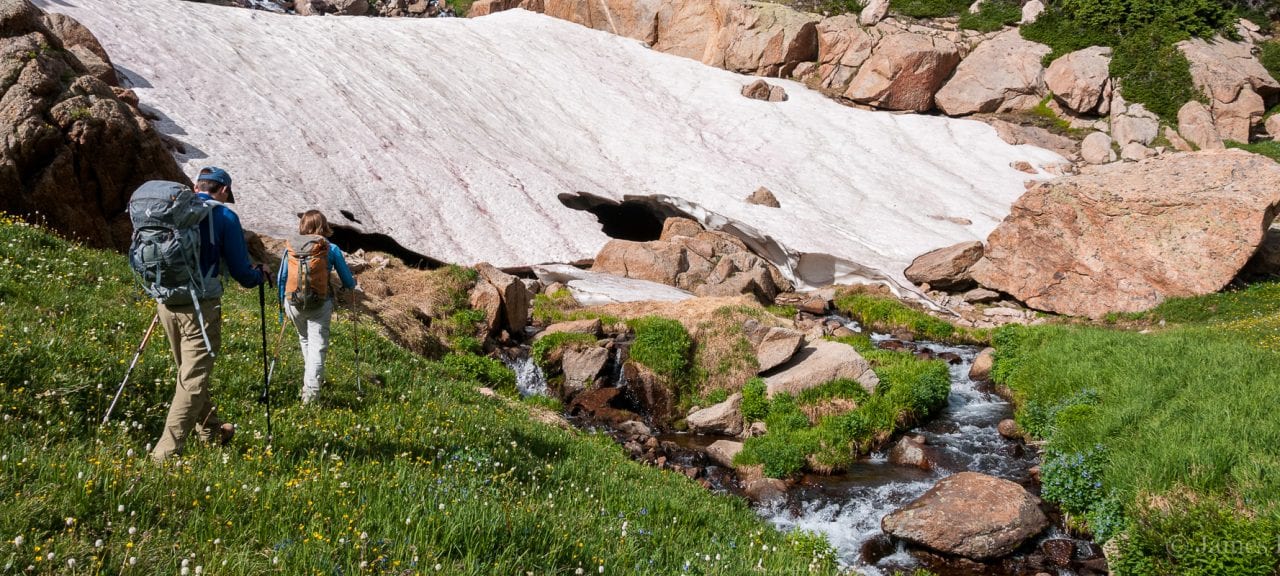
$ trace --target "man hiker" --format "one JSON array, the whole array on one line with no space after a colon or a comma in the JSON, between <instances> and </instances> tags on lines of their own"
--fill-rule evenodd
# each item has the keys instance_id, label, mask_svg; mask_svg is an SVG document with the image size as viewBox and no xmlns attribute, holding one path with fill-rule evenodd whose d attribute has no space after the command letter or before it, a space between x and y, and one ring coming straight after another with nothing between
<instances>
[{"instance_id":1,"label":"man hiker","mask_svg":"<svg viewBox=\"0 0 1280 576\"><path fill-rule=\"evenodd\" d=\"M160 322L168 338L177 368L178 380L163 431L151 455L159 463L174 454L180 454L193 427L201 440L226 444L235 433L234 425L222 421L215 412L209 388L215 357L220 348L222 316L221 303L222 285L218 277L221 263L225 262L230 275L243 287L252 288L272 281L266 265L251 265L239 218L226 204L234 203L230 175L219 167L206 167L200 171L195 188L196 196L214 206L199 226L199 269L205 280L198 304L176 305L157 304ZM203 333L200 324L202 316L204 324Z\"/></svg>"}]
</instances>

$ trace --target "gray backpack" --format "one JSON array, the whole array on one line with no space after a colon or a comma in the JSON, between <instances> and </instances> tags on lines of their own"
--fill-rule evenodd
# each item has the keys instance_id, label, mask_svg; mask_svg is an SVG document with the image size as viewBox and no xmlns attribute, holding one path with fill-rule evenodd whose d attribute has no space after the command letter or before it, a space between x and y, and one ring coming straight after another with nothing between
<instances>
[{"instance_id":1,"label":"gray backpack","mask_svg":"<svg viewBox=\"0 0 1280 576\"><path fill-rule=\"evenodd\" d=\"M134 192L127 207L134 229L129 252L130 265L137 274L144 290L160 304L177 306L194 304L199 315L199 300L220 297L222 293L221 281L212 273L207 276L200 271L200 226L218 203L201 199L187 186L174 182L154 180L145 183ZM210 242L214 241L213 226L209 225ZM201 314L201 327L203 332L203 319Z\"/></svg>"}]
</instances>

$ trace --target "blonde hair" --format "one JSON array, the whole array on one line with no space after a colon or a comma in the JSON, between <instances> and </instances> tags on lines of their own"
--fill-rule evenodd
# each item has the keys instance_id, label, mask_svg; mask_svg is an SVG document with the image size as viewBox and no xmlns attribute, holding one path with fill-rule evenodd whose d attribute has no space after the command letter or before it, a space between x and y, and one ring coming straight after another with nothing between
<instances>
[{"instance_id":1,"label":"blonde hair","mask_svg":"<svg viewBox=\"0 0 1280 576\"><path fill-rule=\"evenodd\" d=\"M299 227L299 234L306 235L319 235L324 237L328 237L332 235L332 230L328 223L326 218L323 213L318 210L309 210L301 216Z\"/></svg>"}]
</instances>

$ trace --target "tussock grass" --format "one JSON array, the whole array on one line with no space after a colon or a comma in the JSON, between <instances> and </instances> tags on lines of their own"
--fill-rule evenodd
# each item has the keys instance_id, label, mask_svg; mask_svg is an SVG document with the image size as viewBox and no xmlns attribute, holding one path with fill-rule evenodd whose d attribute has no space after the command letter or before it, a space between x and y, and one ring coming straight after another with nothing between
<instances>
[{"instance_id":1,"label":"tussock grass","mask_svg":"<svg viewBox=\"0 0 1280 576\"><path fill-rule=\"evenodd\" d=\"M1116 569L1120 573L1215 573L1212 569L1186 568L1236 566L1225 573L1270 573L1280 561L1280 551L1274 547L1280 532L1280 421L1274 417L1275 400L1280 394L1280 286L1274 282L1254 285L1245 290L1191 299L1172 300L1149 312L1128 319L1150 324L1148 333L1082 326L1006 327L997 332L994 378L1014 390L1018 406L1017 419L1026 431L1048 440L1044 473L1045 495L1083 518L1102 539L1130 533L1118 541L1131 558ZM1221 544L1222 534L1235 534L1238 542L1270 538L1269 552L1251 555L1246 567L1236 564L1231 546ZM1182 501L1184 506L1159 506L1152 503ZM1203 540L1215 545L1180 545Z\"/></svg>"},{"instance_id":2,"label":"tussock grass","mask_svg":"<svg viewBox=\"0 0 1280 576\"><path fill-rule=\"evenodd\" d=\"M958 327L915 308L891 296L866 292L860 287L843 290L834 300L835 307L846 315L856 320L873 331L890 332L900 329L905 329L911 332L918 338L945 342L962 343L985 343L990 339L987 331Z\"/></svg>"},{"instance_id":3,"label":"tussock grass","mask_svg":"<svg viewBox=\"0 0 1280 576\"><path fill-rule=\"evenodd\" d=\"M546 293L534 295L532 314L534 321L545 326L555 323L576 320L600 319L603 326L618 325L621 321L618 317L585 309L575 300L567 289L562 289L550 294Z\"/></svg>"},{"instance_id":4,"label":"tussock grass","mask_svg":"<svg viewBox=\"0 0 1280 576\"><path fill-rule=\"evenodd\" d=\"M857 458L880 446L896 432L906 428L935 411L944 404L950 388L949 370L944 362L919 360L904 352L877 351L864 353L881 381L874 393L868 393L855 381L837 380L803 392L797 397L783 392L765 401L763 381L751 381L744 389L743 417L763 417L769 433L746 441L735 463L747 465L763 464L765 475L782 478L796 474L807 466L819 472L829 472L846 467ZM841 413L829 414L820 408L834 400L841 405L853 404L853 409ZM820 414L819 422L811 423L810 413Z\"/></svg>"},{"instance_id":5,"label":"tussock grass","mask_svg":"<svg viewBox=\"0 0 1280 576\"><path fill-rule=\"evenodd\" d=\"M287 339L275 382L274 443L266 445L263 408L255 402L262 375L257 294L230 287L224 300L224 346L214 375L213 396L222 417L241 426L235 440L226 449L192 445L180 464L156 467L143 454L158 435L175 379L162 333L147 349L108 428L96 426L153 311L151 302L134 298L136 289L122 257L79 247L5 218L0 224L0 511L0 564L5 572L52 574L177 574L185 562L192 573L241 574L575 574L696 574L785 574L832 573L830 547L810 534L779 534L737 499L713 495L686 478L632 463L608 437L567 431L536 422L523 404L481 395L457 367L415 356L378 335L367 322L360 329L365 398L355 396L351 321L339 312L320 407L302 408L296 399L302 371L295 344Z\"/></svg>"}]
</instances>

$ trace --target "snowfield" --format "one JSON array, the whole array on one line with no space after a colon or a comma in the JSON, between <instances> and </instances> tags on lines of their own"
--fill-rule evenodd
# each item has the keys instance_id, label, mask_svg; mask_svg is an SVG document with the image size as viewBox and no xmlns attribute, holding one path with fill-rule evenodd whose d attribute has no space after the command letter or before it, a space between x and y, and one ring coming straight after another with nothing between
<instances>
[{"instance_id":1,"label":"snowfield","mask_svg":"<svg viewBox=\"0 0 1280 576\"><path fill-rule=\"evenodd\" d=\"M584 194L615 200L646 198L742 236L803 285L872 280L911 290L901 272L919 253L988 235L1032 177L1009 166L1020 159L1041 168L1064 160L1049 150L1005 144L989 126L975 121L864 111L840 105L794 82L781 81L791 98L782 104L748 100L739 90L753 79L650 50L636 41L520 10L473 19L397 19L354 17L300 17L175 0L34 0L43 10L71 14L95 33L160 130L186 146L178 160L191 175L209 163L228 169L235 179L236 208L247 228L275 235L295 230L297 213L319 207L338 225L390 236L406 248L435 259L463 264L487 261L502 267L591 259L607 240L593 214L564 206L558 196ZM760 186L768 187L782 204L780 210L748 204L744 199Z\"/></svg>"}]
</instances>

